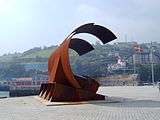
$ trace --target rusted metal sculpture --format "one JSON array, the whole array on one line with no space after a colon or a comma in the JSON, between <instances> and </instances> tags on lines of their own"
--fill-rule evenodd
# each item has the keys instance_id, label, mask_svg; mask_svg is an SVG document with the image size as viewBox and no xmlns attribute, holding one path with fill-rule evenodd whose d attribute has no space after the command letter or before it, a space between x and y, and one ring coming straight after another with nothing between
<instances>
[{"instance_id":1,"label":"rusted metal sculpture","mask_svg":"<svg viewBox=\"0 0 160 120\"><path fill-rule=\"evenodd\" d=\"M81 26L74 30L63 42L52 54L49 59L48 64L48 68L49 80L47 84L42 84L40 89L40 93L39 96L46 100L53 101L73 101L71 102L77 101L98 100L104 100L105 96L96 93L98 89L99 85L99 83L93 79L89 77L84 77L76 75L72 72L69 60L68 50L70 48L76 51L80 56L89 52L93 50L94 49L91 44L81 39L77 38L73 38L74 35L80 33L88 33L93 35L100 39L102 42L104 44L113 40L117 37L109 30L104 27L97 25L93 23L89 23Z\"/></svg>"}]
</instances>

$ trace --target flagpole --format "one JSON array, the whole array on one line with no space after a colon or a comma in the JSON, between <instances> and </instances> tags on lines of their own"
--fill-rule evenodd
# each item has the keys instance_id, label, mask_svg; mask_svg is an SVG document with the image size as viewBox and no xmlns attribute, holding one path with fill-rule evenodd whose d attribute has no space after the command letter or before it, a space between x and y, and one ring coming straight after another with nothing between
<instances>
[{"instance_id":1,"label":"flagpole","mask_svg":"<svg viewBox=\"0 0 160 120\"><path fill-rule=\"evenodd\" d=\"M150 55L151 59L151 67L152 77L152 81L153 87L155 85L154 78L154 66L153 57L153 53L152 40L151 42L151 57Z\"/></svg>"}]
</instances>

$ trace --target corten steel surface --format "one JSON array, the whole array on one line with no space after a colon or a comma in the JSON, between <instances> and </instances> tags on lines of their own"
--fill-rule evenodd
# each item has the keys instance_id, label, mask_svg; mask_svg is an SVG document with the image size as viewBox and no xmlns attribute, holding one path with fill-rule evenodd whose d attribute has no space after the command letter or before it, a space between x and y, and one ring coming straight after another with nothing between
<instances>
[{"instance_id":1,"label":"corten steel surface","mask_svg":"<svg viewBox=\"0 0 160 120\"><path fill-rule=\"evenodd\" d=\"M81 26L74 30L63 42L52 54L49 59L48 64L48 68L49 80L47 84L42 84L40 89L40 93L39 96L47 100L54 101L75 101L96 100L102 100L106 98L102 95L96 93L98 89L99 85L99 83L93 79L89 77L85 76L80 76L76 75L72 72L69 60L69 56L68 52L69 48L75 50L80 56L94 50L93 46L84 40L78 38L74 38L72 37L76 34L83 33L87 33L91 34L95 36L101 40L103 44L107 43L115 39L116 39L116 37L111 31L106 28L102 26L96 25L94 23L90 23Z\"/></svg>"}]
</instances>

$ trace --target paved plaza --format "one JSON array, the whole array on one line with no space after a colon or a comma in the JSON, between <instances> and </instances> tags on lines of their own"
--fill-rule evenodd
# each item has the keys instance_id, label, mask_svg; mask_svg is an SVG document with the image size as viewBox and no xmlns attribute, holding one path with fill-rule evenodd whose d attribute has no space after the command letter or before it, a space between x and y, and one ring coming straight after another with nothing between
<instances>
[{"instance_id":1,"label":"paved plaza","mask_svg":"<svg viewBox=\"0 0 160 120\"><path fill-rule=\"evenodd\" d=\"M36 99L33 96L29 97L9 98L0 100L0 120L160 120L160 94L157 87L147 86L139 87L129 86L125 86L123 87L101 87L98 92L105 95L115 98L122 99L123 101L116 103L97 103L87 104L71 105L51 106L47 106Z\"/></svg>"}]
</instances>

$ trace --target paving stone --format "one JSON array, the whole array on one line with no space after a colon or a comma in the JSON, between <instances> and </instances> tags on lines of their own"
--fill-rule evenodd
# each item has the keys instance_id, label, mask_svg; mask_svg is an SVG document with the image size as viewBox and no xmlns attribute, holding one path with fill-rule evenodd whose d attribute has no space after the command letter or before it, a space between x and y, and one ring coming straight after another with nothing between
<instances>
[{"instance_id":1,"label":"paving stone","mask_svg":"<svg viewBox=\"0 0 160 120\"><path fill-rule=\"evenodd\" d=\"M99 103L72 105L51 106L47 106L36 99L32 96L28 97L22 97L2 99L0 101L0 120L160 120L160 94L158 90L158 88L150 86L141 87L137 86L132 87L130 86L126 86L122 87L102 87L99 89L99 93L117 98L127 98L127 100L117 103Z\"/></svg>"}]
</instances>

